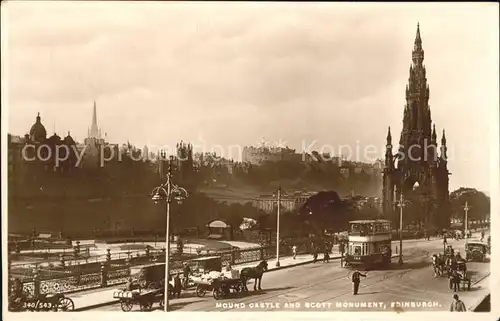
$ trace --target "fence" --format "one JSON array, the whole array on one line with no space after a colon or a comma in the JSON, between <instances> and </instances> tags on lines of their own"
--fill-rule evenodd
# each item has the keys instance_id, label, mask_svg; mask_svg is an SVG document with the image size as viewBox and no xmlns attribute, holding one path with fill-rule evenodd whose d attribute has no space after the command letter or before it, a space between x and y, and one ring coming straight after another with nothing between
<instances>
[{"instance_id":1,"label":"fence","mask_svg":"<svg viewBox=\"0 0 500 321\"><path fill-rule=\"evenodd\" d=\"M25 292L35 296L52 293L68 293L91 289L102 288L125 283L130 275L130 267L153 263L161 263L165 261L165 251L147 251L134 252L135 256L131 253L125 258L120 258L121 252L116 256L108 252L103 261L70 265L63 261L57 267L45 268L37 264L25 265L9 265L9 276L20 278L23 283L23 288ZM240 250L235 249L228 251L199 255L195 257L213 256L215 254L221 257L223 265L229 264L233 265L269 259L275 256L275 247L260 247L252 249ZM172 274L182 272L182 262L190 259L190 257L170 257L170 270Z\"/></svg>"}]
</instances>

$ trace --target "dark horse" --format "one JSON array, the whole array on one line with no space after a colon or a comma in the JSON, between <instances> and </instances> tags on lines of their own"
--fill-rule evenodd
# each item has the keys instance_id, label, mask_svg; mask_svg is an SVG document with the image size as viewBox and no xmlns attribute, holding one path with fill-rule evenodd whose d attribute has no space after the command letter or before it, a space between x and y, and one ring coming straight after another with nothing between
<instances>
[{"instance_id":1,"label":"dark horse","mask_svg":"<svg viewBox=\"0 0 500 321\"><path fill-rule=\"evenodd\" d=\"M258 282L258 290L261 290L261 280L264 272L268 270L268 264L266 260L265 260L261 262L255 267L251 267L243 268L240 273L240 277L242 282L243 288L244 291L248 292L248 289L246 284L248 280L253 278L255 280L254 287L254 291L256 291L257 289L257 280Z\"/></svg>"}]
</instances>

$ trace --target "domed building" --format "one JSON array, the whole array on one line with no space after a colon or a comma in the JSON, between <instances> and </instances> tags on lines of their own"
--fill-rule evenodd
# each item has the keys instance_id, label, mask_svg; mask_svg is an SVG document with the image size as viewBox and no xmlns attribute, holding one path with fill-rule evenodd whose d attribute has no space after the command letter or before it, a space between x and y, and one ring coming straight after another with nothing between
<instances>
[{"instance_id":1,"label":"domed building","mask_svg":"<svg viewBox=\"0 0 500 321\"><path fill-rule=\"evenodd\" d=\"M62 143L68 148L69 154L68 158L65 161L62 168L66 171L71 171L76 167L77 163L76 147L76 143L72 137L71 136L69 130L67 136L63 139Z\"/></svg>"},{"instance_id":2,"label":"domed building","mask_svg":"<svg viewBox=\"0 0 500 321\"><path fill-rule=\"evenodd\" d=\"M25 153L23 159L31 166L43 166L45 170L47 170L50 156L49 154L50 152L48 148L46 148L47 140L47 132L44 126L41 122L40 112L39 114L38 112L35 123L31 127L29 133L25 135L24 145L29 145L24 149Z\"/></svg>"},{"instance_id":3,"label":"domed building","mask_svg":"<svg viewBox=\"0 0 500 321\"><path fill-rule=\"evenodd\" d=\"M40 113L38 113L36 118L36 122L32 126L29 133L29 137L30 141L36 143L40 143L45 142L47 135L47 133L45 128L41 122L41 120Z\"/></svg>"}]
</instances>

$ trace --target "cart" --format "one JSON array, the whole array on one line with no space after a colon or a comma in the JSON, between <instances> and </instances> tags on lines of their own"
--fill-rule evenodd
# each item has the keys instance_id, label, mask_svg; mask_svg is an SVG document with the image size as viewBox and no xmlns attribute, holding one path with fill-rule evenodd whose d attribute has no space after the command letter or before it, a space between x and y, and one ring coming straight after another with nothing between
<instances>
[{"instance_id":1,"label":"cart","mask_svg":"<svg viewBox=\"0 0 500 321\"><path fill-rule=\"evenodd\" d=\"M159 263L157 264L151 264L135 266L130 268L130 274L131 278L139 284L140 288L145 289L155 289L164 287L165 277L165 263Z\"/></svg>"},{"instance_id":2,"label":"cart","mask_svg":"<svg viewBox=\"0 0 500 321\"><path fill-rule=\"evenodd\" d=\"M160 306L163 306L164 298L165 274L165 263L160 263L158 264L150 264L131 267L129 283L126 288L113 293L113 298L119 299L122 311L127 312L133 308L134 304L139 304L141 311L148 311L152 309L154 303L159 303ZM169 294L171 291L171 286L169 283Z\"/></svg>"},{"instance_id":3,"label":"cart","mask_svg":"<svg viewBox=\"0 0 500 321\"><path fill-rule=\"evenodd\" d=\"M243 291L243 281L239 278L229 278L227 279L215 279L212 283L212 293L213 297L217 300L228 297L232 294L236 294Z\"/></svg>"},{"instance_id":4,"label":"cart","mask_svg":"<svg viewBox=\"0 0 500 321\"><path fill-rule=\"evenodd\" d=\"M34 296L23 298L17 302L13 300L9 300L9 310L14 311L24 311L37 312L42 311L65 312L69 312L74 310L74 303L72 299L68 297L61 293L57 293L53 294L42 294L38 296Z\"/></svg>"},{"instance_id":5,"label":"cart","mask_svg":"<svg viewBox=\"0 0 500 321\"><path fill-rule=\"evenodd\" d=\"M127 312L131 311L134 305L137 304L140 306L140 311L150 311L152 308L154 303L159 303L159 307L163 307L164 301L164 289L148 289L146 290L134 290L130 291L126 290L118 291L113 294L113 298L118 298L120 301L121 308L123 312Z\"/></svg>"},{"instance_id":6,"label":"cart","mask_svg":"<svg viewBox=\"0 0 500 321\"><path fill-rule=\"evenodd\" d=\"M199 273L208 273L212 271L216 271L221 272L222 270L222 260L220 256L212 256L210 257L202 257L194 259L188 261L188 263L193 271L197 271Z\"/></svg>"},{"instance_id":7,"label":"cart","mask_svg":"<svg viewBox=\"0 0 500 321\"><path fill-rule=\"evenodd\" d=\"M466 253L466 260L470 261L483 262L485 259L488 252L489 247L487 244L480 242L468 242L465 249Z\"/></svg>"},{"instance_id":8,"label":"cart","mask_svg":"<svg viewBox=\"0 0 500 321\"><path fill-rule=\"evenodd\" d=\"M196 295L199 297L203 297L209 291L213 291L212 281L202 277L213 271L222 272L222 262L220 256L212 256L210 257L203 257L190 260L188 263L192 269L193 273L193 277L191 279L192 283L196 286Z\"/></svg>"}]
</instances>

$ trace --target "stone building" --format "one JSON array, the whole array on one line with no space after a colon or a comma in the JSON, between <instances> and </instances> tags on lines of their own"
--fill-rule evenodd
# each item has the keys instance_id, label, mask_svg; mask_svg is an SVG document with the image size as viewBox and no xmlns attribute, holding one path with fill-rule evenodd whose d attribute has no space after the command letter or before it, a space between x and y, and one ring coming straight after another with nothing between
<instances>
[{"instance_id":1,"label":"stone building","mask_svg":"<svg viewBox=\"0 0 500 321\"><path fill-rule=\"evenodd\" d=\"M294 192L294 193L281 196L281 212L291 212L301 207L313 193ZM272 213L276 212L277 208L277 197L274 195L262 195L257 198L253 200L253 206L267 213Z\"/></svg>"},{"instance_id":2,"label":"stone building","mask_svg":"<svg viewBox=\"0 0 500 321\"><path fill-rule=\"evenodd\" d=\"M290 161L300 161L303 154L297 154L295 150L287 147L280 147L266 146L263 142L260 146L247 146L243 148L242 153L242 162L247 163L254 165L259 165L267 161L272 162L276 162L285 160Z\"/></svg>"},{"instance_id":3,"label":"stone building","mask_svg":"<svg viewBox=\"0 0 500 321\"><path fill-rule=\"evenodd\" d=\"M401 194L408 206L417 204L421 207L420 214L421 223L425 224L426 228L443 228L449 225L450 210L449 203L449 172L447 168L446 139L444 129L442 134L440 152L438 153L437 136L435 126L432 122L429 104L429 96L430 92L426 77L426 69L423 64L424 53L418 24L412 57L412 64L409 70L409 82L406 88L406 102L403 119L403 127L400 137L398 154L393 155L392 136L389 128L387 138L384 173L383 174L383 203L384 215L388 218L398 221L399 217L395 216L398 208L396 202L400 200Z\"/></svg>"}]
</instances>

